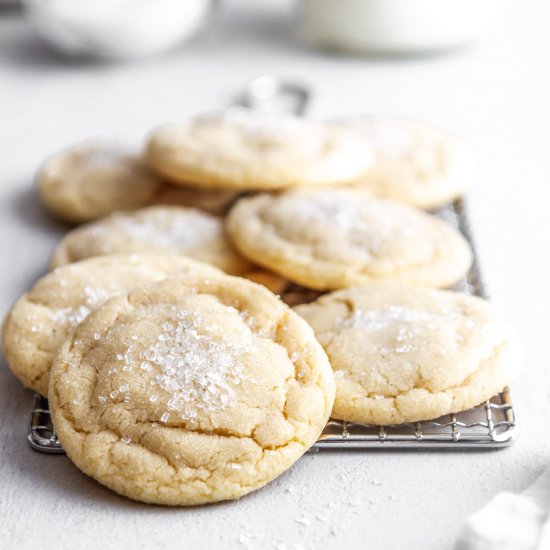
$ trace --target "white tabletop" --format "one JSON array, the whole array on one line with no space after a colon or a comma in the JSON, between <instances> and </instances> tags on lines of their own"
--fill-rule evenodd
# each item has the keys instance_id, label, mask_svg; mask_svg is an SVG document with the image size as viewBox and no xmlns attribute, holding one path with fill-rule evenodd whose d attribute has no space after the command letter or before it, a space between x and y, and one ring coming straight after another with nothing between
<instances>
[{"instance_id":1,"label":"white tabletop","mask_svg":"<svg viewBox=\"0 0 550 550\"><path fill-rule=\"evenodd\" d=\"M0 370L0 547L5 548L227 548L368 548L372 550L395 548L439 550L452 547L462 519L501 490L522 490L550 463L550 440L548 427L550 310L548 290L550 238L548 136L550 124L549 5L545 0L519 1L482 45L447 56L408 60L369 60L322 54L299 45L291 32L292 15L288 1L233 0L224 4L213 25L189 45L160 59L124 65L87 65L67 63L41 45L17 16L0 16L0 224L2 269L0 283L1 312L43 272L50 252L65 229L42 212L31 190L33 174L45 156L68 144L91 136L116 135L135 140L159 123L228 104L245 81L268 71L305 80L316 90L310 114L321 117L374 111L414 115L466 135L479 153L481 179L469 196L482 262L493 300L516 326L526 344L527 360L523 374L513 387L523 433L516 443L505 451L456 453L338 452L308 455L267 487L239 501L192 509L171 509L137 504L114 494L80 473L66 457L38 454L30 449L24 439L31 397L4 366Z\"/></svg>"}]
</instances>

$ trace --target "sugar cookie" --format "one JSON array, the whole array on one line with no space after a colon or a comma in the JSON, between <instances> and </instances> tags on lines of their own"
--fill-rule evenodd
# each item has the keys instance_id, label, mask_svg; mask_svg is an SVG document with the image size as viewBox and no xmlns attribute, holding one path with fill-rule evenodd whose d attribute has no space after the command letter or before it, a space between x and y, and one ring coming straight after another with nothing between
<instances>
[{"instance_id":1,"label":"sugar cookie","mask_svg":"<svg viewBox=\"0 0 550 550\"><path fill-rule=\"evenodd\" d=\"M463 140L448 132L411 120L379 115L369 115L345 120L345 125L361 132L369 142L375 154L375 160L371 168L364 173L353 185L369 190L379 197L403 202L422 208L436 208L461 196L476 178L476 162L472 150Z\"/></svg>"},{"instance_id":2,"label":"sugar cookie","mask_svg":"<svg viewBox=\"0 0 550 550\"><path fill-rule=\"evenodd\" d=\"M235 251L226 239L222 220L198 209L172 206L154 206L130 212L118 212L75 229L68 233L55 250L51 262L52 268L93 256L124 252L160 252L185 255L214 265L230 273L240 274L252 268L250 264Z\"/></svg>"},{"instance_id":3,"label":"sugar cookie","mask_svg":"<svg viewBox=\"0 0 550 550\"><path fill-rule=\"evenodd\" d=\"M323 296L311 304L298 306L295 310L308 321L328 355L334 371L337 389L333 417L353 422L385 425L434 419L445 414L466 410L494 396L506 386L517 372L521 364L520 347L515 336L490 304L478 298L456 292L380 285L367 285L343 290Z\"/></svg>"},{"instance_id":4,"label":"sugar cookie","mask_svg":"<svg viewBox=\"0 0 550 550\"><path fill-rule=\"evenodd\" d=\"M38 174L37 183L38 192L45 206L58 218L73 223L89 221L116 210L124 210L136 208L148 204L163 186L163 182L136 156L121 148L110 143L98 141L88 141L65 150L55 155L45 162Z\"/></svg>"},{"instance_id":5,"label":"sugar cookie","mask_svg":"<svg viewBox=\"0 0 550 550\"><path fill-rule=\"evenodd\" d=\"M113 298L89 316L63 346L52 369L49 398L53 422L63 448L79 468L116 492L145 502L169 505L193 505L238 498L265 485L292 465L319 437L334 402L334 380L328 360L309 325L266 289L243 279L224 275L207 281L200 277L168 280L132 291L128 296Z\"/></svg>"},{"instance_id":6,"label":"sugar cookie","mask_svg":"<svg viewBox=\"0 0 550 550\"><path fill-rule=\"evenodd\" d=\"M261 113L241 108L232 108L224 112L202 116L184 124L161 127L151 134L146 151L146 156L151 167L172 182L215 188L236 189L244 190L257 189L270 190L296 186L333 184L351 181L358 177L372 165L373 157L369 146L359 133L341 126L315 122L288 115Z\"/></svg>"},{"instance_id":7,"label":"sugar cookie","mask_svg":"<svg viewBox=\"0 0 550 550\"><path fill-rule=\"evenodd\" d=\"M471 251L465 239L456 231L435 217L402 204L373 198L356 189L332 189L328 190L301 190L274 196L265 194L240 199L230 211L226 225L229 236L239 251L250 260L308 288L323 290L340 288L368 282L398 282L421 286L446 287L456 282L468 271L471 261Z\"/></svg>"}]
</instances>

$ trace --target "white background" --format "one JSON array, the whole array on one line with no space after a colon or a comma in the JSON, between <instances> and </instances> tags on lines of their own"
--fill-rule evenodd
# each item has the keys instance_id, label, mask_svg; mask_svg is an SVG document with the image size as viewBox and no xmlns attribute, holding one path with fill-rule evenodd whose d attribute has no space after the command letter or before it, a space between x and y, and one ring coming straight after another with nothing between
<instances>
[{"instance_id":1,"label":"white background","mask_svg":"<svg viewBox=\"0 0 550 550\"><path fill-rule=\"evenodd\" d=\"M277 548L346 548L439 550L452 547L462 519L500 490L523 490L550 462L549 405L550 335L548 281L550 233L550 141L550 5L544 0L517 1L484 43L451 55L410 60L369 60L322 54L302 46L293 36L291 4L286 1L234 0L225 3L210 28L177 53L143 63L113 65L68 63L45 48L15 16L0 18L0 313L43 272L49 255L64 229L43 214L32 192L33 174L42 160L57 149L89 136L115 135L138 140L155 125L228 104L244 82L259 74L271 72L305 80L316 90L310 113L321 118L366 111L410 114L457 131L469 139L480 157L480 180L469 196L483 266L493 299L519 330L528 353L523 374L513 386L522 428L521 437L510 449L495 452L441 453L338 453L309 455L266 488L238 502L193 509L169 509L138 504L115 495L78 472L65 457L43 456L30 450L24 439L31 397L2 364L0 380L0 547L7 548ZM295 520L305 518L310 527Z\"/></svg>"}]
</instances>

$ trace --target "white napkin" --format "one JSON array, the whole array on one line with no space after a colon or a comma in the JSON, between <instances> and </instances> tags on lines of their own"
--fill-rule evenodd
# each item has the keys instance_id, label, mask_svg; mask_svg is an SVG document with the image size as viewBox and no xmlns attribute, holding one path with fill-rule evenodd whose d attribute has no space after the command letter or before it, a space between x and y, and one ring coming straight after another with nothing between
<instances>
[{"instance_id":1,"label":"white napkin","mask_svg":"<svg viewBox=\"0 0 550 550\"><path fill-rule=\"evenodd\" d=\"M504 492L499 494L480 510L469 517L466 521L457 543L456 550L550 550L550 467L529 487L521 494Z\"/></svg>"}]
</instances>

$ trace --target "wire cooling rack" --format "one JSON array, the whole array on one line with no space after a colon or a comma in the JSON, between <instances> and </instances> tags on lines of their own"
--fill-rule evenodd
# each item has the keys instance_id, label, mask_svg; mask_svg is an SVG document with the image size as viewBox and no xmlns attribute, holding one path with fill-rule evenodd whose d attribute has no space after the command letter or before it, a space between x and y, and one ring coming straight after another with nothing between
<instances>
[{"instance_id":1,"label":"wire cooling rack","mask_svg":"<svg viewBox=\"0 0 550 550\"><path fill-rule=\"evenodd\" d=\"M517 434L517 426L509 389L507 387L503 392L486 402L468 411L447 415L436 420L390 426L380 426L356 424L331 419L312 450L329 449L431 449L445 450L468 449L494 449L504 447L510 444Z\"/></svg>"},{"instance_id":2,"label":"wire cooling rack","mask_svg":"<svg viewBox=\"0 0 550 550\"><path fill-rule=\"evenodd\" d=\"M65 454L56 436L52 423L47 399L35 393L29 422L27 438L30 445L34 450L44 453L55 454Z\"/></svg>"},{"instance_id":3,"label":"wire cooling rack","mask_svg":"<svg viewBox=\"0 0 550 550\"><path fill-rule=\"evenodd\" d=\"M517 435L518 429L510 391L507 387L502 393L470 410L445 416L435 420L384 427L343 422L331 419L312 450L329 449L417 449L421 450L432 449L494 449L509 445ZM463 200L457 200L433 213L463 233L472 247L474 259L470 272L454 289L470 294L485 297L486 293L480 272L477 254ZM28 431L28 440L32 448L40 452L55 454L64 453L53 428L46 398L35 394ZM283 299L291 305L313 301L320 293L290 284L282 293Z\"/></svg>"}]
</instances>

